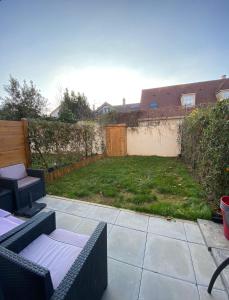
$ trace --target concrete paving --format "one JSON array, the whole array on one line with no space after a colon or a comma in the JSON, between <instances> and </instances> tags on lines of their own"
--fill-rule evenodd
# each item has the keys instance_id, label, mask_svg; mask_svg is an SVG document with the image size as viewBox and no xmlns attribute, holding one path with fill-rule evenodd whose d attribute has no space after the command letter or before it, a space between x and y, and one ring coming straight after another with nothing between
<instances>
[{"instance_id":1,"label":"concrete paving","mask_svg":"<svg viewBox=\"0 0 229 300\"><path fill-rule=\"evenodd\" d=\"M215 261L217 266L219 266L225 259L229 257L229 240L227 240L224 236L223 224L217 224L211 221L205 220L198 220L198 223L206 244L210 251ZM227 266L221 273L222 278L228 292L229 294L229 266Z\"/></svg>"},{"instance_id":2,"label":"concrete paving","mask_svg":"<svg viewBox=\"0 0 229 300\"><path fill-rule=\"evenodd\" d=\"M210 253L207 249L205 245L200 245L196 244L192 243L194 244L190 244L191 255L192 257L196 278L197 283L201 285L208 285L209 281L209 274L213 274L216 268L216 266L212 257ZM224 288L222 284L222 282L219 277L216 282L214 286L215 288L222 289Z\"/></svg>"},{"instance_id":3,"label":"concrete paving","mask_svg":"<svg viewBox=\"0 0 229 300\"><path fill-rule=\"evenodd\" d=\"M189 248L187 242L183 241L156 235L148 234L146 246L146 250L144 260L144 268L160 274L167 275L179 279L189 281L195 284L195 277L191 258Z\"/></svg>"},{"instance_id":4,"label":"concrete paving","mask_svg":"<svg viewBox=\"0 0 229 300\"><path fill-rule=\"evenodd\" d=\"M211 250L213 257L215 261L218 266L225 260L229 257L229 250L214 248L211 249ZM227 266L221 273L223 279L226 287L229 292L229 266Z\"/></svg>"},{"instance_id":5,"label":"concrete paving","mask_svg":"<svg viewBox=\"0 0 229 300\"><path fill-rule=\"evenodd\" d=\"M223 226L221 224L217 224L211 221L205 220L198 220L198 223L202 232L206 243L208 247L213 248L217 248L229 250L229 242L224 236L223 230Z\"/></svg>"},{"instance_id":6,"label":"concrete paving","mask_svg":"<svg viewBox=\"0 0 229 300\"><path fill-rule=\"evenodd\" d=\"M197 224L193 222L177 220L169 220L144 214L136 213L121 209L74 200L51 196L47 196L40 201L48 203L46 210L54 209L57 214L57 226L83 234L91 234L100 220L108 223L108 269L109 283L107 289L104 294L102 300L177 300L181 299L192 300L226 300L228 297L220 277L211 296L207 292L207 286L214 270L216 269L215 263L206 246L200 230Z\"/></svg>"},{"instance_id":7,"label":"concrete paving","mask_svg":"<svg viewBox=\"0 0 229 300\"><path fill-rule=\"evenodd\" d=\"M198 225L194 223L184 223L185 233L186 231L186 236L188 241L191 242L199 244L205 244L203 237L201 233Z\"/></svg>"},{"instance_id":8,"label":"concrete paving","mask_svg":"<svg viewBox=\"0 0 229 300\"><path fill-rule=\"evenodd\" d=\"M185 230L182 222L178 221L170 220L172 221L167 221L166 219L151 217L149 221L149 232L159 235L160 235L173 238L182 240L186 240Z\"/></svg>"}]
</instances>

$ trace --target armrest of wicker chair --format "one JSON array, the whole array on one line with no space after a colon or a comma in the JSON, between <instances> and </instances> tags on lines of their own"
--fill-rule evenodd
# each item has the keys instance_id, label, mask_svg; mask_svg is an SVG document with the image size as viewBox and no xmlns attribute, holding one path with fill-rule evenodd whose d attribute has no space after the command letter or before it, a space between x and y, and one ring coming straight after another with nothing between
<instances>
[{"instance_id":1,"label":"armrest of wicker chair","mask_svg":"<svg viewBox=\"0 0 229 300\"><path fill-rule=\"evenodd\" d=\"M5 177L0 177L0 187L3 188L7 189L12 190L14 194L17 194L18 186L17 180L15 179L13 179Z\"/></svg>"},{"instance_id":2,"label":"armrest of wicker chair","mask_svg":"<svg viewBox=\"0 0 229 300\"><path fill-rule=\"evenodd\" d=\"M26 170L29 177L30 176L40 178L43 186L43 196L47 195L46 194L45 181L45 174L44 170L40 169L31 169L29 168Z\"/></svg>"},{"instance_id":3,"label":"armrest of wicker chair","mask_svg":"<svg viewBox=\"0 0 229 300\"><path fill-rule=\"evenodd\" d=\"M53 211L49 212L42 212L39 214L28 220L27 220L23 223L6 233L0 236L0 244L2 243L18 232L20 231L32 223L35 222L35 224L40 223L46 222L47 218L49 220L54 218L55 220L55 212Z\"/></svg>"},{"instance_id":4,"label":"armrest of wicker chair","mask_svg":"<svg viewBox=\"0 0 229 300\"><path fill-rule=\"evenodd\" d=\"M44 179L44 170L40 169L34 169L28 168L26 169L28 176L37 177L43 179Z\"/></svg>"},{"instance_id":5,"label":"armrest of wicker chair","mask_svg":"<svg viewBox=\"0 0 229 300\"><path fill-rule=\"evenodd\" d=\"M50 298L53 300L97 300L101 299L103 293L107 286L108 275L107 270L107 227L106 223L100 222L97 227L89 239L87 243L66 275L63 280L54 292L53 296Z\"/></svg>"},{"instance_id":6,"label":"armrest of wicker chair","mask_svg":"<svg viewBox=\"0 0 229 300\"><path fill-rule=\"evenodd\" d=\"M47 215L41 215L43 216L38 215L34 220L34 221L29 224L24 228L3 242L1 245L2 246L16 253L18 253L28 245L39 236L43 233L45 234L49 234L54 230L56 229L56 225L55 212L51 212L47 213L44 213Z\"/></svg>"},{"instance_id":7,"label":"armrest of wicker chair","mask_svg":"<svg viewBox=\"0 0 229 300\"><path fill-rule=\"evenodd\" d=\"M17 204L19 201L19 196L18 183L16 179L13 179L5 177L0 177L0 187L3 188L11 190L15 199L14 205L17 206Z\"/></svg>"},{"instance_id":8,"label":"armrest of wicker chair","mask_svg":"<svg viewBox=\"0 0 229 300\"><path fill-rule=\"evenodd\" d=\"M1 291L4 300L28 299L29 300L49 300L53 292L53 288L50 273L47 269L36 264L1 246L0 247L0 261L1 271L0 273Z\"/></svg>"}]
</instances>

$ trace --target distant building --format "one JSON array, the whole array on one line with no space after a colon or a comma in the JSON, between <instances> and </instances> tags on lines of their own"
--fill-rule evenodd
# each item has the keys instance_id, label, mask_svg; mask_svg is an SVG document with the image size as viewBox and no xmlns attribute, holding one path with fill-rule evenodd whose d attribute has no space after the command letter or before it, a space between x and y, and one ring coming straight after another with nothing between
<instances>
[{"instance_id":1,"label":"distant building","mask_svg":"<svg viewBox=\"0 0 229 300\"><path fill-rule=\"evenodd\" d=\"M176 85L156 88L142 90L141 101L140 106L142 110L173 107L191 107L198 106L209 103L214 103L218 100L225 98L229 98L229 78L225 78L225 74L221 79L209 81Z\"/></svg>"},{"instance_id":2,"label":"distant building","mask_svg":"<svg viewBox=\"0 0 229 300\"><path fill-rule=\"evenodd\" d=\"M110 112L114 110L113 106L107 102L105 102L95 110L95 114L98 115L102 115Z\"/></svg>"},{"instance_id":3,"label":"distant building","mask_svg":"<svg viewBox=\"0 0 229 300\"><path fill-rule=\"evenodd\" d=\"M194 107L214 103L223 99L229 98L229 78L227 78L224 74L221 79L201 82L184 84L162 87L147 89L142 89L141 99L140 103L135 103L127 104L124 98L122 105L112 105L106 101L94 111L96 116L104 115L112 111L115 111L121 113L132 113L137 116L139 114L143 117L167 117L182 116L191 111ZM50 116L54 117L58 117L60 108L59 106L51 112Z\"/></svg>"},{"instance_id":4,"label":"distant building","mask_svg":"<svg viewBox=\"0 0 229 300\"><path fill-rule=\"evenodd\" d=\"M125 99L123 99L123 104L121 105L112 105L107 102L105 102L95 110L94 111L95 115L97 116L102 115L108 113L112 111L121 112L129 112L136 111L140 109L140 103L136 103L128 104L125 103ZM60 105L50 113L51 118L52 117L57 118L59 117Z\"/></svg>"},{"instance_id":5,"label":"distant building","mask_svg":"<svg viewBox=\"0 0 229 300\"><path fill-rule=\"evenodd\" d=\"M140 103L136 103L126 104L126 102L124 98L123 100L123 104L121 105L112 105L107 102L105 102L95 110L95 113L97 116L102 115L108 113L112 111L121 112L129 112L136 111L140 109Z\"/></svg>"},{"instance_id":6,"label":"distant building","mask_svg":"<svg viewBox=\"0 0 229 300\"><path fill-rule=\"evenodd\" d=\"M54 118L58 118L59 117L60 105L50 113L50 116Z\"/></svg>"}]
</instances>

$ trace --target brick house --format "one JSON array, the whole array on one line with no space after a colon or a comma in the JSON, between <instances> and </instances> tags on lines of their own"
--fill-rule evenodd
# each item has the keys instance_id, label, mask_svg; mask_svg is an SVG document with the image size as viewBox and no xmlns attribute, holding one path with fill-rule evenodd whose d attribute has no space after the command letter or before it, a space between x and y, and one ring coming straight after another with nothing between
<instances>
[{"instance_id":1,"label":"brick house","mask_svg":"<svg viewBox=\"0 0 229 300\"><path fill-rule=\"evenodd\" d=\"M142 90L141 101L140 106L141 110L156 109L160 109L174 107L179 107L188 108L213 103L224 98L229 98L229 79L224 76L221 79L202 82L184 84L162 87Z\"/></svg>"}]
</instances>

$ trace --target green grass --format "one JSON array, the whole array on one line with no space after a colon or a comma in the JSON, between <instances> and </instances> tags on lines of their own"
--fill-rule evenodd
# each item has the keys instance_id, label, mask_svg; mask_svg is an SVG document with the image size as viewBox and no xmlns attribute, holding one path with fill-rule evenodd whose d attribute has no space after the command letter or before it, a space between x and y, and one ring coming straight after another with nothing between
<instances>
[{"instance_id":1,"label":"green grass","mask_svg":"<svg viewBox=\"0 0 229 300\"><path fill-rule=\"evenodd\" d=\"M48 193L60 196L88 201L130 209L137 211L173 217L195 220L198 218L204 218L208 219L212 216L210 208L204 200L204 193L200 186L193 178L184 164L178 158L150 157L145 157L131 156L133 157L113 158L107 158L96 162L79 170L73 172L63 177L48 185Z\"/></svg>"}]
</instances>

